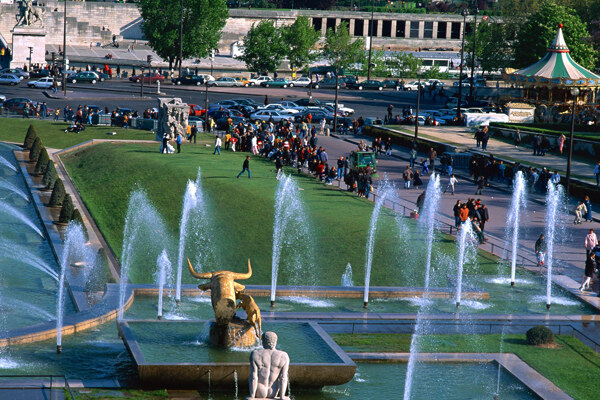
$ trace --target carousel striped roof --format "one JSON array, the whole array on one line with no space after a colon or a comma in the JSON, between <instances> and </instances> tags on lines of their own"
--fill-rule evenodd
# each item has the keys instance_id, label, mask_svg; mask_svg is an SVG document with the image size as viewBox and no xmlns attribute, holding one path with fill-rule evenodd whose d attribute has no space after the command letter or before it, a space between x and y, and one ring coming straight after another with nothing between
<instances>
[{"instance_id":1,"label":"carousel striped roof","mask_svg":"<svg viewBox=\"0 0 600 400\"><path fill-rule=\"evenodd\" d=\"M538 84L574 86L596 86L600 85L600 77L576 63L570 56L568 47L564 39L562 31L562 24L560 24L556 37L549 47L545 56L539 61L530 66L514 72L509 75L509 80L525 84L536 85Z\"/></svg>"}]
</instances>

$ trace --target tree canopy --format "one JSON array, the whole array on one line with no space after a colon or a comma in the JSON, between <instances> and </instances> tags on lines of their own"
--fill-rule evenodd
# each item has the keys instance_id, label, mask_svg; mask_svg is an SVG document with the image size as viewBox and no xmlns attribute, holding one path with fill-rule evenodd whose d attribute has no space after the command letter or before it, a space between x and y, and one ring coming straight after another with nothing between
<instances>
[{"instance_id":1,"label":"tree canopy","mask_svg":"<svg viewBox=\"0 0 600 400\"><path fill-rule=\"evenodd\" d=\"M291 69L298 70L312 62L317 58L317 54L313 51L320 35L311 25L308 17L304 16L299 16L294 23L283 28L282 37L285 43L288 47L286 53Z\"/></svg>"},{"instance_id":2,"label":"tree canopy","mask_svg":"<svg viewBox=\"0 0 600 400\"><path fill-rule=\"evenodd\" d=\"M343 22L335 29L331 28L327 30L325 41L322 51L323 56L336 71L340 71L346 69L352 65L364 62L365 54L364 50L365 46L364 40L360 39L353 40L349 33L347 22Z\"/></svg>"},{"instance_id":3,"label":"tree canopy","mask_svg":"<svg viewBox=\"0 0 600 400\"><path fill-rule=\"evenodd\" d=\"M245 37L242 48L243 54L237 58L244 61L249 71L264 73L271 71L275 71L279 66L286 52L286 48L282 36L282 31L276 27L274 21L268 20L262 20L257 25L253 25Z\"/></svg>"},{"instance_id":4,"label":"tree canopy","mask_svg":"<svg viewBox=\"0 0 600 400\"><path fill-rule=\"evenodd\" d=\"M225 0L183 0L183 43L182 50L183 58L199 58L206 57L211 50L216 48L221 36L221 32L229 15ZM138 4L143 21L142 30L151 48L162 58L168 60L171 65L178 58L180 45L179 40L180 18L181 12L180 1L172 0L140 0Z\"/></svg>"}]
</instances>

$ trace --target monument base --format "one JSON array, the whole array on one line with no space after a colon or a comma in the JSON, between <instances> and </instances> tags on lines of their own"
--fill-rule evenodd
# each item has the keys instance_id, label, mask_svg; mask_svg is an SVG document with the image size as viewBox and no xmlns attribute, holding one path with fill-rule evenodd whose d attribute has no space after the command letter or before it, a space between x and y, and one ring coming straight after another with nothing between
<instances>
[{"instance_id":1,"label":"monument base","mask_svg":"<svg viewBox=\"0 0 600 400\"><path fill-rule=\"evenodd\" d=\"M212 321L210 327L209 342L210 344L217 347L227 348L234 347L251 347L257 345L257 338L254 326L245 320L236 317L227 325L219 325Z\"/></svg>"},{"instance_id":2,"label":"monument base","mask_svg":"<svg viewBox=\"0 0 600 400\"><path fill-rule=\"evenodd\" d=\"M12 60L10 66L12 68L22 68L30 65L30 56L31 58L31 64L35 64L44 65L46 62L45 58L46 44L46 33L44 28L25 26L18 26L13 29L12 34Z\"/></svg>"}]
</instances>

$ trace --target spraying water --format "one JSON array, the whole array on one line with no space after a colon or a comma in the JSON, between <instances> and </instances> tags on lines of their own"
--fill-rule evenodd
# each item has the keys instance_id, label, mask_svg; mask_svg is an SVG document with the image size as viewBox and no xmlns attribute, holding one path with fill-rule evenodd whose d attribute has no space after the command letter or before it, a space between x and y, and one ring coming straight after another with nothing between
<instances>
[{"instance_id":1,"label":"spraying water","mask_svg":"<svg viewBox=\"0 0 600 400\"><path fill-rule=\"evenodd\" d=\"M0 212L10 216L22 222L28 226L37 233L43 240L44 236L42 232L35 223L22 213L4 201L0 201Z\"/></svg>"},{"instance_id":2,"label":"spraying water","mask_svg":"<svg viewBox=\"0 0 600 400\"><path fill-rule=\"evenodd\" d=\"M8 181L4 179L0 179L0 188L5 189L17 195L23 199L28 202L30 202L30 200L26 193L21 189L15 185Z\"/></svg>"},{"instance_id":3,"label":"spraying water","mask_svg":"<svg viewBox=\"0 0 600 400\"><path fill-rule=\"evenodd\" d=\"M526 192L525 179L522 172L518 171L515 176L513 184L513 192L511 204L507 222L507 239L510 237L512 249L511 258L511 273L510 280L511 286L515 286L517 256L519 239L520 216L526 205Z\"/></svg>"},{"instance_id":4,"label":"spraying water","mask_svg":"<svg viewBox=\"0 0 600 400\"><path fill-rule=\"evenodd\" d=\"M563 186L559 185L555 186L552 182L548 182L546 199L547 209L545 220L546 226L546 233L547 253L546 257L547 277L546 303L547 309L550 309L552 300L552 278L553 258L556 231L557 227L557 223L560 218L559 211L560 206L563 202L564 198Z\"/></svg>"},{"instance_id":5,"label":"spraying water","mask_svg":"<svg viewBox=\"0 0 600 400\"><path fill-rule=\"evenodd\" d=\"M139 272L131 268L135 265L154 265L162 248L167 246L158 247L157 244L164 244L167 240L168 236L166 227L161 217L150 202L145 192L140 189L136 189L130 196L124 229L120 278L119 309L119 319L123 318L126 291L128 282L132 275Z\"/></svg>"},{"instance_id":6,"label":"spraying water","mask_svg":"<svg viewBox=\"0 0 600 400\"><path fill-rule=\"evenodd\" d=\"M497 385L497 389L495 394L495 398L499 398L500 392L501 372L502 366L500 362L502 358L503 352L503 346L504 338L505 334L506 324L504 324L502 330L500 341L500 359L498 363Z\"/></svg>"},{"instance_id":7,"label":"spraying water","mask_svg":"<svg viewBox=\"0 0 600 400\"><path fill-rule=\"evenodd\" d=\"M352 268L350 263L347 263L347 265L345 271L342 276L341 281L341 286L346 287L350 287L354 286Z\"/></svg>"},{"instance_id":8,"label":"spraying water","mask_svg":"<svg viewBox=\"0 0 600 400\"><path fill-rule=\"evenodd\" d=\"M168 257L167 251L168 250L164 249L157 259L157 269L155 275L157 285L159 290L158 295L158 319L162 319L163 313L163 294L164 288L167 282L172 274L172 265Z\"/></svg>"},{"instance_id":9,"label":"spraying water","mask_svg":"<svg viewBox=\"0 0 600 400\"><path fill-rule=\"evenodd\" d=\"M0 156L0 164L1 164L7 167L13 171L13 172L17 172L17 168L12 163L2 156Z\"/></svg>"},{"instance_id":10,"label":"spraying water","mask_svg":"<svg viewBox=\"0 0 600 400\"><path fill-rule=\"evenodd\" d=\"M310 236L310 230L306 215L297 184L290 175L284 175L279 181L275 195L274 208L275 206L273 233L272 256L271 305L274 306L279 272L283 265L282 259L285 259L294 284L302 283L306 285L314 284L315 276L313 269L311 246L308 240ZM283 258L284 251L287 257Z\"/></svg>"},{"instance_id":11,"label":"spraying water","mask_svg":"<svg viewBox=\"0 0 600 400\"><path fill-rule=\"evenodd\" d=\"M470 219L467 219L466 223L462 224L462 228L459 237L459 248L458 269L456 289L456 306L459 307L461 302L462 290L463 273L465 261L467 257L467 253L469 245L474 243L475 238L473 232L471 221Z\"/></svg>"},{"instance_id":12,"label":"spraying water","mask_svg":"<svg viewBox=\"0 0 600 400\"><path fill-rule=\"evenodd\" d=\"M184 195L182 212L180 224L180 229L178 255L176 286L176 302L179 303L181 299L181 287L182 273L184 258L185 245L187 234L188 221L189 221L191 212L196 208L199 203L202 203L202 194L199 190L200 186L201 174L199 167L197 177L195 182L189 181L187 183L186 191Z\"/></svg>"},{"instance_id":13,"label":"spraying water","mask_svg":"<svg viewBox=\"0 0 600 400\"><path fill-rule=\"evenodd\" d=\"M237 370L234 370L234 375L235 393L235 397L233 397L237 400L239 395L238 377L238 375Z\"/></svg>"},{"instance_id":14,"label":"spraying water","mask_svg":"<svg viewBox=\"0 0 600 400\"><path fill-rule=\"evenodd\" d=\"M427 321L424 317L428 312L431 303L427 301L430 283L432 251L434 238L434 232L436 223L435 216L438 211L441 196L440 181L439 177L436 173L432 174L428 184L422 214L421 212L420 224L425 227L427 235L426 239L427 243L426 266L424 285L423 298L417 316L415 330L411 339L410 352L405 381L403 399L408 400L411 398L413 378L418 355L420 338L426 333Z\"/></svg>"},{"instance_id":15,"label":"spraying water","mask_svg":"<svg viewBox=\"0 0 600 400\"><path fill-rule=\"evenodd\" d=\"M23 246L7 240L0 240L0 248L2 251L2 256L32 267L41 271L48 275L57 281L59 280L58 273L40 257L34 254Z\"/></svg>"}]
</instances>

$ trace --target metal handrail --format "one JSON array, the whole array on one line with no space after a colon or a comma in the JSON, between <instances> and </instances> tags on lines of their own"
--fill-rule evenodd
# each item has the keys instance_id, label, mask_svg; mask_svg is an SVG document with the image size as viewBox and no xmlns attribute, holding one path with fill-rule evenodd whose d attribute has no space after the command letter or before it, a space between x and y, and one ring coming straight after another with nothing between
<instances>
[{"instance_id":1,"label":"metal handrail","mask_svg":"<svg viewBox=\"0 0 600 400\"><path fill-rule=\"evenodd\" d=\"M53 378L62 378L64 382L64 385L67 389L72 400L76 399L71 389L66 376L64 375L27 375L24 374L20 375L0 375L0 379L5 378L50 378L50 394L49 399L52 400ZM42 380L41 389L43 390L46 388Z\"/></svg>"}]
</instances>

